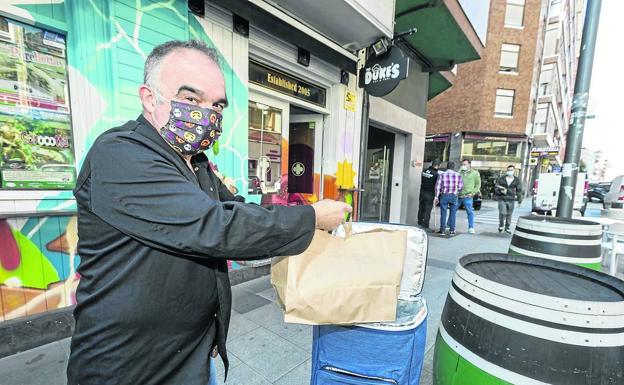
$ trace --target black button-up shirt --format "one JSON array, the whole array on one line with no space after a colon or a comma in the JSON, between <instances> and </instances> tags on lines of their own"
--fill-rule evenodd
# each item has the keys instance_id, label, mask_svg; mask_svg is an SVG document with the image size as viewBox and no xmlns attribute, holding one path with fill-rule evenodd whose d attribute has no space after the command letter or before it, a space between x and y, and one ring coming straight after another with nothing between
<instances>
[{"instance_id":1,"label":"black button-up shirt","mask_svg":"<svg viewBox=\"0 0 624 385\"><path fill-rule=\"evenodd\" d=\"M74 193L78 206L79 253L81 261L78 271L81 277L77 292L77 305L74 312L76 322L68 368L68 385L163 384L207 384L209 377L209 353L216 344L227 368L226 340L231 308L231 295L226 258L253 259L279 255L293 255L303 252L311 242L315 226L314 210L308 206L264 208L260 206L233 201L234 197L211 171L206 156L201 154L192 158L193 173L184 161L159 135L148 121L142 117L103 134L95 141L84 162Z\"/></svg>"}]
</instances>

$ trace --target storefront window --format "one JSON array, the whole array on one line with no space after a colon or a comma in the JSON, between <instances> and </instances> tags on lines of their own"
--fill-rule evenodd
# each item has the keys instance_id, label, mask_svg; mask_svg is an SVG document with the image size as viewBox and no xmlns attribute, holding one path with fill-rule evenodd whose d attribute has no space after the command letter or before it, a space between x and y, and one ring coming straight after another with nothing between
<instances>
[{"instance_id":1,"label":"storefront window","mask_svg":"<svg viewBox=\"0 0 624 385\"><path fill-rule=\"evenodd\" d=\"M0 16L0 175L1 189L73 189L75 182L75 163L69 103L67 77L66 44L64 35L13 21Z\"/></svg>"},{"instance_id":2,"label":"storefront window","mask_svg":"<svg viewBox=\"0 0 624 385\"><path fill-rule=\"evenodd\" d=\"M503 157L518 158L522 156L521 151L522 147L521 142L517 141L510 142L503 140L498 141L494 140L464 139L463 148L462 152L464 156L472 157L477 157L481 156L486 157Z\"/></svg>"},{"instance_id":3,"label":"storefront window","mask_svg":"<svg viewBox=\"0 0 624 385\"><path fill-rule=\"evenodd\" d=\"M450 148L450 141L446 140L439 140L426 138L425 147L424 162L432 162L437 159L443 162L447 161L448 159Z\"/></svg>"},{"instance_id":4,"label":"storefront window","mask_svg":"<svg viewBox=\"0 0 624 385\"><path fill-rule=\"evenodd\" d=\"M248 161L248 173L249 177L248 194L264 194L277 192L280 188L281 178L281 153L282 131L282 111L267 105L250 101L248 107L249 120L248 143L249 160Z\"/></svg>"}]
</instances>

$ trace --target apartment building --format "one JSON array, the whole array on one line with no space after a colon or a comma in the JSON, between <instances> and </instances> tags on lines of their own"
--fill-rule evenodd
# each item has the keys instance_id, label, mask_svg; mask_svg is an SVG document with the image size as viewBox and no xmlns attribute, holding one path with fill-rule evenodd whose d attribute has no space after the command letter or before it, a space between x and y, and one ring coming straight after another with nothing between
<instances>
[{"instance_id":1,"label":"apartment building","mask_svg":"<svg viewBox=\"0 0 624 385\"><path fill-rule=\"evenodd\" d=\"M479 170L486 181L494 178L510 165L514 165L527 184L535 172L556 171L561 164L564 139L569 119L576 65L582 28L582 0L493 0L490 4L488 32L482 60L458 65L455 86L428 102L428 122L425 157L426 163L438 158L444 161L471 158L473 167Z\"/></svg>"}]
</instances>

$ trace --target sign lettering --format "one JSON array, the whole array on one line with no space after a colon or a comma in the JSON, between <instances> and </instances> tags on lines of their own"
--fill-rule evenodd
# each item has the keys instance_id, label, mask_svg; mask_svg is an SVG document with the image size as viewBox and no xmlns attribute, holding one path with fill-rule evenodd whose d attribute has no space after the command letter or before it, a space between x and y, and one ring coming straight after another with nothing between
<instances>
[{"instance_id":1,"label":"sign lettering","mask_svg":"<svg viewBox=\"0 0 624 385\"><path fill-rule=\"evenodd\" d=\"M306 82L256 62L249 61L249 82L263 86L274 90L306 101L320 106L325 107L326 99L326 91L325 89Z\"/></svg>"}]
</instances>

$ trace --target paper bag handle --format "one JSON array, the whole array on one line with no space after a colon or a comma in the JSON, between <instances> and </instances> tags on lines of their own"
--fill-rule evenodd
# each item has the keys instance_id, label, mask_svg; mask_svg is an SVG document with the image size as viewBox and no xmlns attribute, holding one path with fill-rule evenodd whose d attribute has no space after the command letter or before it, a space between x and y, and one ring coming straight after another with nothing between
<instances>
[{"instance_id":1,"label":"paper bag handle","mask_svg":"<svg viewBox=\"0 0 624 385\"><path fill-rule=\"evenodd\" d=\"M345 239L350 237L352 235L353 231L353 222L351 214L347 214L349 215L348 222L342 224L343 228L345 232Z\"/></svg>"}]
</instances>

